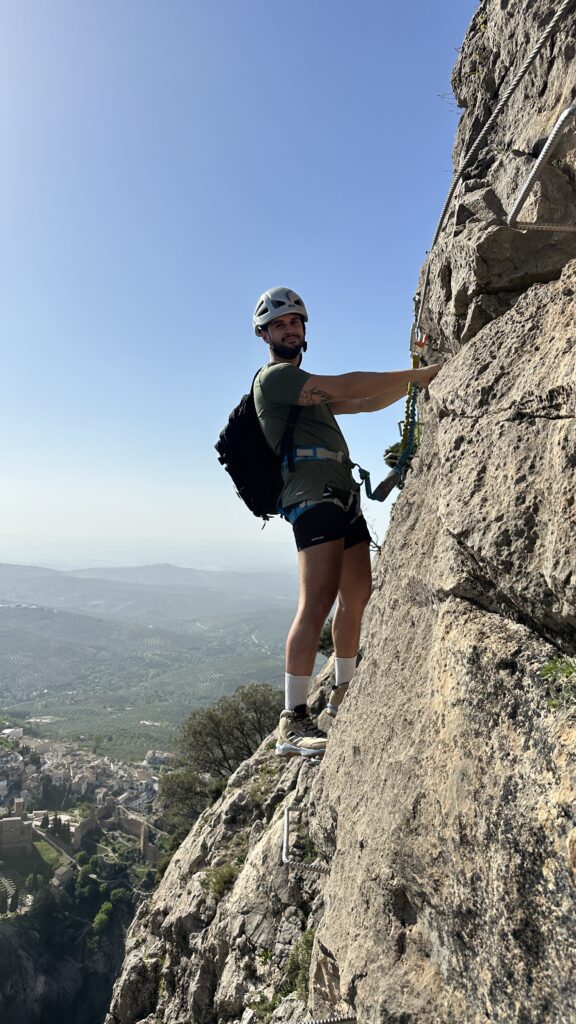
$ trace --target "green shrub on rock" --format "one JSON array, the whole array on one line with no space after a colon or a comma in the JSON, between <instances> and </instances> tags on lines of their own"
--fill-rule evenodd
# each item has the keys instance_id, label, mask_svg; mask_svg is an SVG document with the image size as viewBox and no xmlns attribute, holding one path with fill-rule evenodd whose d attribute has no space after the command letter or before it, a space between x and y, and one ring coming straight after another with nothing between
<instances>
[{"instance_id":1,"label":"green shrub on rock","mask_svg":"<svg viewBox=\"0 0 576 1024\"><path fill-rule=\"evenodd\" d=\"M576 708L576 657L565 656L560 658L555 658L544 665L539 671L540 677L546 681L546 694L550 708Z\"/></svg>"},{"instance_id":2,"label":"green shrub on rock","mask_svg":"<svg viewBox=\"0 0 576 1024\"><path fill-rule=\"evenodd\" d=\"M288 959L286 970L286 988L290 991L295 990L299 998L307 1003L309 988L309 976L313 943L316 929L309 929L304 932L291 949Z\"/></svg>"},{"instance_id":3,"label":"green shrub on rock","mask_svg":"<svg viewBox=\"0 0 576 1024\"><path fill-rule=\"evenodd\" d=\"M216 867L207 869L201 884L203 889L211 893L218 899L222 897L226 891L232 887L239 873L239 867L231 862L227 862Z\"/></svg>"}]
</instances>

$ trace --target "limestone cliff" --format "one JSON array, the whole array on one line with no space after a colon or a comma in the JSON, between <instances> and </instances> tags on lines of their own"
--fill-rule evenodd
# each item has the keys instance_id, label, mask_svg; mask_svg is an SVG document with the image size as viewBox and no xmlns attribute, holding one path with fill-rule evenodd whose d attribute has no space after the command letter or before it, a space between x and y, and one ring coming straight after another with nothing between
<instances>
[{"instance_id":1,"label":"limestone cliff","mask_svg":"<svg viewBox=\"0 0 576 1024\"><path fill-rule=\"evenodd\" d=\"M455 198L453 214L432 254L423 323L446 366L422 406L424 440L393 513L391 527L375 569L375 589L367 621L365 653L320 764L278 763L267 744L237 771L220 802L204 814L172 862L158 891L133 924L124 971L117 983L107 1024L176 1024L300 1019L308 1005L315 1017L354 1013L362 1024L456 1024L576 1021L576 720L570 708L552 708L539 668L556 655L576 653L576 325L576 235L516 231L504 224L515 195L560 112L574 100L575 13L572 8L514 95ZM546 0L484 0L475 15L454 71L454 91L463 110L454 157L468 150L495 102L554 14ZM576 224L576 133L568 131L523 212L527 218ZM291 852L295 861L318 857L326 873L281 865L283 807L294 806ZM309 973L305 956L307 939L313 944Z\"/></svg>"}]
</instances>

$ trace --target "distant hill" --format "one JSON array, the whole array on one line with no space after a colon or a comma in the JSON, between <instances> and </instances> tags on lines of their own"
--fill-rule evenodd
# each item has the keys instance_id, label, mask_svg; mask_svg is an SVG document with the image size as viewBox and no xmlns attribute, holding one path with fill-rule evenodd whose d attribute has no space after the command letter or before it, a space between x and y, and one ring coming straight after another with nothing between
<instances>
[{"instance_id":1,"label":"distant hill","mask_svg":"<svg viewBox=\"0 0 576 1024\"><path fill-rule=\"evenodd\" d=\"M150 747L171 747L178 727L192 708L206 704L250 681L283 682L283 644L297 598L295 579L290 573L230 573L192 570L165 565L64 572L38 567L1 564L0 569L0 714L18 718L41 718L38 728L43 735L70 737L87 736L101 750L127 757L139 757Z\"/></svg>"},{"instance_id":2,"label":"distant hill","mask_svg":"<svg viewBox=\"0 0 576 1024\"><path fill-rule=\"evenodd\" d=\"M221 592L238 591L258 595L280 592L287 596L293 596L296 572L284 569L280 572L264 571L247 572L212 570L202 570L180 567L167 563L165 564L110 568L90 568L71 571L63 575L84 578L101 579L158 586L170 586L215 589Z\"/></svg>"},{"instance_id":3,"label":"distant hill","mask_svg":"<svg viewBox=\"0 0 576 1024\"><path fill-rule=\"evenodd\" d=\"M57 576L61 574L59 570L31 565L22 565L16 564L0 563L0 579L8 583L13 582L20 582L27 578L31 578L50 575Z\"/></svg>"},{"instance_id":4,"label":"distant hill","mask_svg":"<svg viewBox=\"0 0 576 1024\"><path fill-rule=\"evenodd\" d=\"M286 571L277 573L236 573L183 569L171 565L145 566L132 568L90 569L68 572L2 564L0 568L0 602L34 603L42 606L131 622L184 629L194 628L197 621L207 624L230 614L245 613L247 617L260 610L274 608L283 609L287 612L295 606L297 591L294 575Z\"/></svg>"}]
</instances>

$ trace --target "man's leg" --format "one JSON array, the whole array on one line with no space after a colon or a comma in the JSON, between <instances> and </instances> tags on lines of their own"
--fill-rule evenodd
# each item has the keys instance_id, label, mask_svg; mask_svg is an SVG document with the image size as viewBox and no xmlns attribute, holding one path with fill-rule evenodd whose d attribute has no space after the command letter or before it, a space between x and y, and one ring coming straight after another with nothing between
<instances>
[{"instance_id":1,"label":"man's leg","mask_svg":"<svg viewBox=\"0 0 576 1024\"><path fill-rule=\"evenodd\" d=\"M347 658L356 657L359 646L362 618L372 590L372 578L369 542L361 542L344 551L338 591L338 599L332 626L332 633L336 657Z\"/></svg>"},{"instance_id":2,"label":"man's leg","mask_svg":"<svg viewBox=\"0 0 576 1024\"><path fill-rule=\"evenodd\" d=\"M369 542L361 542L345 550L338 594L338 600L332 626L332 631L335 653L335 680L327 707L319 718L319 725L325 732L329 729L351 681L356 665L363 613L370 597L372 584Z\"/></svg>"},{"instance_id":3,"label":"man's leg","mask_svg":"<svg viewBox=\"0 0 576 1024\"><path fill-rule=\"evenodd\" d=\"M314 727L306 712L307 696L322 627L338 593L344 555L344 538L305 548L299 551L299 566L300 592L298 609L288 637L286 649L286 709L281 715L276 749L279 754L311 756L324 753L326 737Z\"/></svg>"},{"instance_id":4,"label":"man's leg","mask_svg":"<svg viewBox=\"0 0 576 1024\"><path fill-rule=\"evenodd\" d=\"M343 564L345 556L343 538L303 549L298 555L300 587L299 603L297 612L288 636L286 648L286 668L289 673L301 676L311 675L317 653L321 630L339 591Z\"/></svg>"}]
</instances>

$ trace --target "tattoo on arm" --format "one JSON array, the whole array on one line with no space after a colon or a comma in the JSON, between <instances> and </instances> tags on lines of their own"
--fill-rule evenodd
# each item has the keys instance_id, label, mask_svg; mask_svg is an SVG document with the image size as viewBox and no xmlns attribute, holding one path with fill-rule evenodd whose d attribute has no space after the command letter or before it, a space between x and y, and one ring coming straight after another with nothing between
<instances>
[{"instance_id":1,"label":"tattoo on arm","mask_svg":"<svg viewBox=\"0 0 576 1024\"><path fill-rule=\"evenodd\" d=\"M319 388L313 387L308 388L305 384L300 394L298 405L309 405L318 404L326 402L330 402L334 400L334 395Z\"/></svg>"}]
</instances>

